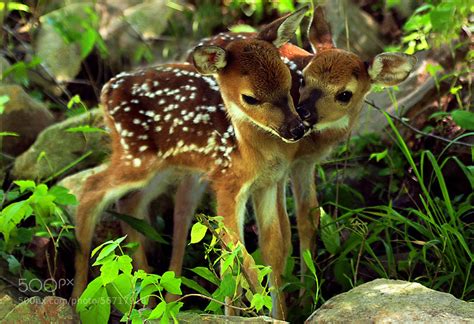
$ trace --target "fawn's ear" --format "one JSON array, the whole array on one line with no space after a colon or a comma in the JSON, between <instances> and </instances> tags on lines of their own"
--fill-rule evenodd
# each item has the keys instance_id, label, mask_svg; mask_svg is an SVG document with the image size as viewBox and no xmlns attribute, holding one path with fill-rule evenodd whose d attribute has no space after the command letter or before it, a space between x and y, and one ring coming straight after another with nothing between
<instances>
[{"instance_id":1,"label":"fawn's ear","mask_svg":"<svg viewBox=\"0 0 474 324\"><path fill-rule=\"evenodd\" d=\"M292 13L278 19L267 25L258 33L257 38L258 39L264 40L272 43L278 48L285 44L287 42L295 35L296 31L309 7L309 5L305 5L298 9Z\"/></svg>"},{"instance_id":2,"label":"fawn's ear","mask_svg":"<svg viewBox=\"0 0 474 324\"><path fill-rule=\"evenodd\" d=\"M404 81L413 70L417 62L417 60L415 56L402 53L381 53L374 58L368 69L368 73L371 79L372 83L388 86L392 86Z\"/></svg>"},{"instance_id":3,"label":"fawn's ear","mask_svg":"<svg viewBox=\"0 0 474 324\"><path fill-rule=\"evenodd\" d=\"M226 50L218 46L212 45L206 45L202 46L198 46L193 50L192 55L193 63L198 72L204 75L211 75L217 73L224 68L227 64L226 56L227 56Z\"/></svg>"},{"instance_id":4,"label":"fawn's ear","mask_svg":"<svg viewBox=\"0 0 474 324\"><path fill-rule=\"evenodd\" d=\"M332 39L331 27L330 26L326 19L323 8L321 6L317 6L314 10L311 24L309 25L308 34L309 41L313 49L313 52L316 53L325 49L335 48L336 47Z\"/></svg>"}]
</instances>

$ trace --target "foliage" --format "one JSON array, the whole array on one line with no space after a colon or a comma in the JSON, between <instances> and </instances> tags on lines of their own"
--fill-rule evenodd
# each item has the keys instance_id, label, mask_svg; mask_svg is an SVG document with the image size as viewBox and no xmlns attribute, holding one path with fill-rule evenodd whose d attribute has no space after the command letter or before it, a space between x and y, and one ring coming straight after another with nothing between
<instances>
[{"instance_id":1,"label":"foliage","mask_svg":"<svg viewBox=\"0 0 474 324\"><path fill-rule=\"evenodd\" d=\"M397 124L388 119L390 125L389 142L380 134L367 134L355 136L347 143L338 148L336 158L324 166L317 166L318 190L322 203L318 250L315 259L307 250L300 256L296 250L286 263L284 291L289 295L291 319L299 323L330 297L369 280L380 277L417 281L429 287L451 293L464 300L474 300L473 263L474 258L473 193L474 181L472 159L457 156L453 143L473 134L474 120L470 99L473 50L460 51L467 41L461 36L464 30L472 31L469 21L473 5L467 0L428 1L413 12L404 24L402 42L390 48L413 53L429 49L436 53L438 47L447 45L453 59L460 53L464 56L451 66L440 62L426 65L426 71L434 80L438 92L436 112L432 114L423 129L424 133L433 134L439 131L433 122L452 121L459 131L441 152L413 146L413 139L401 135ZM100 275L91 282L79 301L78 309L84 322L106 322L110 315L112 305L123 314L122 321L139 322L156 318L164 322L175 321L179 310L195 308L221 315L226 296L248 316L271 311L269 279L270 267L259 266L260 292L253 291L245 281L242 271L243 246L221 247L220 235L226 231L219 217L202 217L192 227L190 249L204 249L204 257L194 261L200 265L185 270L186 277L177 278L172 271L158 275L132 270L130 254L134 245L123 245L123 238L108 241L94 250L95 266L100 269ZM58 89L52 90L33 78L42 71L42 63L32 46L25 46L25 40L34 37L27 32L4 34L13 40L1 51L15 63L1 73L1 78L21 85L51 101L50 106L60 106L65 118L87 111L98 100L86 97L95 91L98 97L100 84L116 70L127 70L133 65L156 61L155 45L164 59L173 58L176 53L174 46L180 41L188 45L189 41L214 34L237 22L230 30L235 32L254 31L254 26L268 22L270 15L288 13L306 1L229 1L221 5L208 0L198 0L189 5L168 2L179 18L169 20L163 33L157 40L141 39L131 58L126 56L118 67L108 65L107 55L117 49L108 48L99 33L100 14L89 5L77 12L69 12L63 16L46 14L40 22L51 27L66 43L79 47L84 72L69 84L53 84ZM76 204L75 198L63 188L29 181L17 181L14 189L0 192L0 254L7 263L11 272L25 278L34 278L34 273L24 266L24 258L33 257L28 245L35 236L46 236L53 242L56 253L63 238L71 238L70 226L65 220L64 206ZM0 3L2 19L10 12L13 17L32 17L31 21L44 14L41 9L17 2ZM115 216L156 242L167 244L162 236L148 224L123 215ZM450 185L448 169L452 163L457 166L472 190L459 193L454 185ZM395 97L398 87L387 89L375 88L390 97L398 115L402 112ZM188 289L197 292L182 296L176 302L166 302L165 293L180 295ZM98 132L103 130L85 125L69 129L69 132ZM207 302L201 307L183 301L193 295ZM387 0L384 7L395 10L402 5L400 0ZM446 94L456 99L449 107L441 105L447 83ZM297 270L304 264L310 270L301 282ZM10 98L0 95L0 115ZM95 63L99 66L97 75L88 75ZM253 254L257 263L261 263L258 249ZM14 136L15 132L0 132L0 136ZM28 30L29 23L13 30ZM82 82L88 86L78 91L77 85ZM301 289L308 293L300 297L297 292ZM293 204L290 196L287 204L290 210ZM243 286L243 294L239 293L238 286Z\"/></svg>"},{"instance_id":2,"label":"foliage","mask_svg":"<svg viewBox=\"0 0 474 324\"><path fill-rule=\"evenodd\" d=\"M173 271L166 272L162 275L148 274L142 270L132 271L132 259L124 251L120 244L124 241L125 236L114 240L105 242L92 251L92 256L97 255L94 266L100 266L100 276L91 281L79 299L76 308L80 315L82 321L88 323L104 323L108 321L112 304L123 314L121 321L139 323L146 320L159 319L161 323L177 322L176 316L183 305L183 302L165 302L164 292L181 295L181 278L176 278ZM159 301L153 310L147 309L140 311L134 308L138 304L148 306L152 301L154 297ZM119 254L115 253L118 249Z\"/></svg>"},{"instance_id":3,"label":"foliage","mask_svg":"<svg viewBox=\"0 0 474 324\"><path fill-rule=\"evenodd\" d=\"M109 318L112 304L123 314L121 321L141 322L147 320L158 319L165 324L172 320L177 323L177 315L184 304L180 301L187 297L186 295L173 302L166 302L165 293L182 295L181 284L198 292L198 296L211 300L205 310L211 313L222 314L225 298L229 296L234 303L240 300L238 286L242 285L245 291L245 296L250 302L250 306L242 309L248 312L259 312L265 309L271 310L272 303L268 291L268 287L259 293L253 293L245 282L241 272L241 245L231 249L231 251L223 251L216 246L219 241L218 236L212 236L210 244L205 244L207 252L205 258L210 261L211 253L221 255L214 261L209 263L210 268L198 267L190 270L196 275L217 286L212 294L202 287L195 281L184 277L176 278L173 271L167 271L163 275L149 274L142 270L132 271L132 258L123 251L134 247L134 244L122 246L125 237L105 242L93 250L91 256L96 256L93 266L100 266L100 275L88 284L86 289L77 302L77 309L83 322L92 323L105 323ZM211 217L205 218L201 215L201 219L205 219L207 226L199 222L193 225L191 232L191 245L201 242L209 230L216 234L225 231L220 217ZM270 271L269 267L261 266L258 271L260 282L267 281ZM214 268L220 263L223 277L219 279ZM214 229L210 226L211 222L218 227ZM151 300L156 299L156 303Z\"/></svg>"},{"instance_id":4,"label":"foliage","mask_svg":"<svg viewBox=\"0 0 474 324\"><path fill-rule=\"evenodd\" d=\"M402 40L403 43L408 45L407 53L414 53L415 51L424 50L430 48L429 37L434 41L435 45L439 45L443 43L448 43L458 38L462 27L468 25L468 17L469 13L472 9L472 5L469 1L463 0L437 1L432 0L416 9L414 13L404 25L404 30L407 34Z\"/></svg>"},{"instance_id":5,"label":"foliage","mask_svg":"<svg viewBox=\"0 0 474 324\"><path fill-rule=\"evenodd\" d=\"M0 189L0 233L3 239L0 242L0 255L8 262L10 272L17 275L31 279L35 277L33 273L26 269L22 269L21 263L17 257L34 257L28 247L34 236L45 237L49 238L53 243L55 250L54 260L50 275L52 276L56 269L57 254L60 241L63 237L72 238L70 229L72 228L68 223L63 207L69 205L73 205L77 203L75 196L70 194L67 189L59 186L54 186L49 188L44 184L37 184L30 180L14 181L19 188L5 192ZM24 226L30 219L35 219L31 226ZM24 197L28 195L28 199Z\"/></svg>"}]
</instances>

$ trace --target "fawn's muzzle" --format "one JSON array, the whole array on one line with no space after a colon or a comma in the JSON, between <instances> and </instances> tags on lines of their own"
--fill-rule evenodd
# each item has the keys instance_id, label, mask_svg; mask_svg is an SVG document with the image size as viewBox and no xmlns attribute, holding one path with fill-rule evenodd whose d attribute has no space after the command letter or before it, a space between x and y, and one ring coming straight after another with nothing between
<instances>
[{"instance_id":1,"label":"fawn's muzzle","mask_svg":"<svg viewBox=\"0 0 474 324\"><path fill-rule=\"evenodd\" d=\"M296 108L298 115L300 116L304 123L308 128L312 128L318 121L318 114L316 106L316 103L323 93L320 90L316 89L311 92L309 96L301 100Z\"/></svg>"},{"instance_id":2,"label":"fawn's muzzle","mask_svg":"<svg viewBox=\"0 0 474 324\"><path fill-rule=\"evenodd\" d=\"M296 118L291 121L281 128L281 132L280 132L283 138L287 140L292 142L297 141L303 137L305 133L305 127L301 120Z\"/></svg>"}]
</instances>

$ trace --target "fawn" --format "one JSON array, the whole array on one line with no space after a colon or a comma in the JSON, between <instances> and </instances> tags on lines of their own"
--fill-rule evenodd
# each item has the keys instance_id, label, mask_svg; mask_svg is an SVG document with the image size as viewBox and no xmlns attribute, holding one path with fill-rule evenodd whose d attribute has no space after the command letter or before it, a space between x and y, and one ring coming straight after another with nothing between
<instances>
[{"instance_id":1,"label":"fawn","mask_svg":"<svg viewBox=\"0 0 474 324\"><path fill-rule=\"evenodd\" d=\"M251 39L230 41L224 48L213 45L205 45L195 48L192 54L193 64L168 64L131 73L121 73L107 83L102 90L101 99L105 112L105 120L111 130L112 152L110 162L105 170L88 178L83 186L76 214L76 237L80 246L75 258L76 275L72 298L78 298L87 285L89 255L95 226L102 210L110 203L131 190L148 187L156 191L167 177L175 173L192 173L195 180L204 176L211 184L217 198L217 213L224 217L224 224L230 233L223 238L232 244L242 237L242 227L245 205L249 195L260 196L270 187L281 181L298 147L292 144L303 137L305 128L295 109L290 93L291 75L286 65L281 61L277 48L287 42L295 31L307 9L303 8L271 24ZM139 267L148 270L142 243L134 258ZM272 223L263 218L261 222L270 224L262 232L263 240L268 241L274 238ZM140 204L130 200L126 207L140 216ZM264 193L260 203L276 211L276 206L265 205L274 198ZM143 237L129 228L129 239L143 242ZM248 273L249 281L257 281L256 274ZM214 75L217 81L210 77L203 75Z\"/></svg>"},{"instance_id":2,"label":"fawn","mask_svg":"<svg viewBox=\"0 0 474 324\"><path fill-rule=\"evenodd\" d=\"M293 145L298 147L290 166L285 172L290 174L295 202L298 232L300 241L300 254L307 249L313 251L319 222L319 204L317 199L314 175L314 165L323 161L335 146L348 136L362 109L364 97L369 91L372 84L391 86L404 81L416 64L415 56L398 53L383 53L378 55L370 62L363 62L356 54L336 48L333 43L329 25L325 18L322 7L316 7L309 30L309 38L314 54L290 44L285 44L279 48L281 57L290 69L292 76L292 95L295 102L299 102L297 111L305 124L311 128L305 137ZM260 233L260 245L265 263L277 265L273 270L275 278L282 274L291 246L290 224L286 213L285 194L287 176L279 177L280 181L253 195L254 208ZM177 190L175 202L173 248L170 269L180 274L188 230L194 211L206 185L195 175L186 175ZM249 39L256 37L257 33L222 33L216 36L203 40L199 45L214 44L223 46L238 39ZM135 201L143 209L155 195L147 193L146 197ZM274 228L275 239L263 240L266 228ZM273 315L278 318L283 317L284 306L274 309ZM306 265L301 261L301 275L306 272ZM143 191L140 195L146 196Z\"/></svg>"}]
</instances>

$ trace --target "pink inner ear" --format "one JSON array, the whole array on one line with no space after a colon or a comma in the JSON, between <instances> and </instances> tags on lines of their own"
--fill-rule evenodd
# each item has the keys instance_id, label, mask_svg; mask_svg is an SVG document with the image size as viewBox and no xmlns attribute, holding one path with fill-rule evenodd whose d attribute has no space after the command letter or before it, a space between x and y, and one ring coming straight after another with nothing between
<instances>
[{"instance_id":1,"label":"pink inner ear","mask_svg":"<svg viewBox=\"0 0 474 324\"><path fill-rule=\"evenodd\" d=\"M216 64L217 58L217 53L213 52L212 52L208 54L208 60L209 62L214 64L215 62Z\"/></svg>"}]
</instances>

